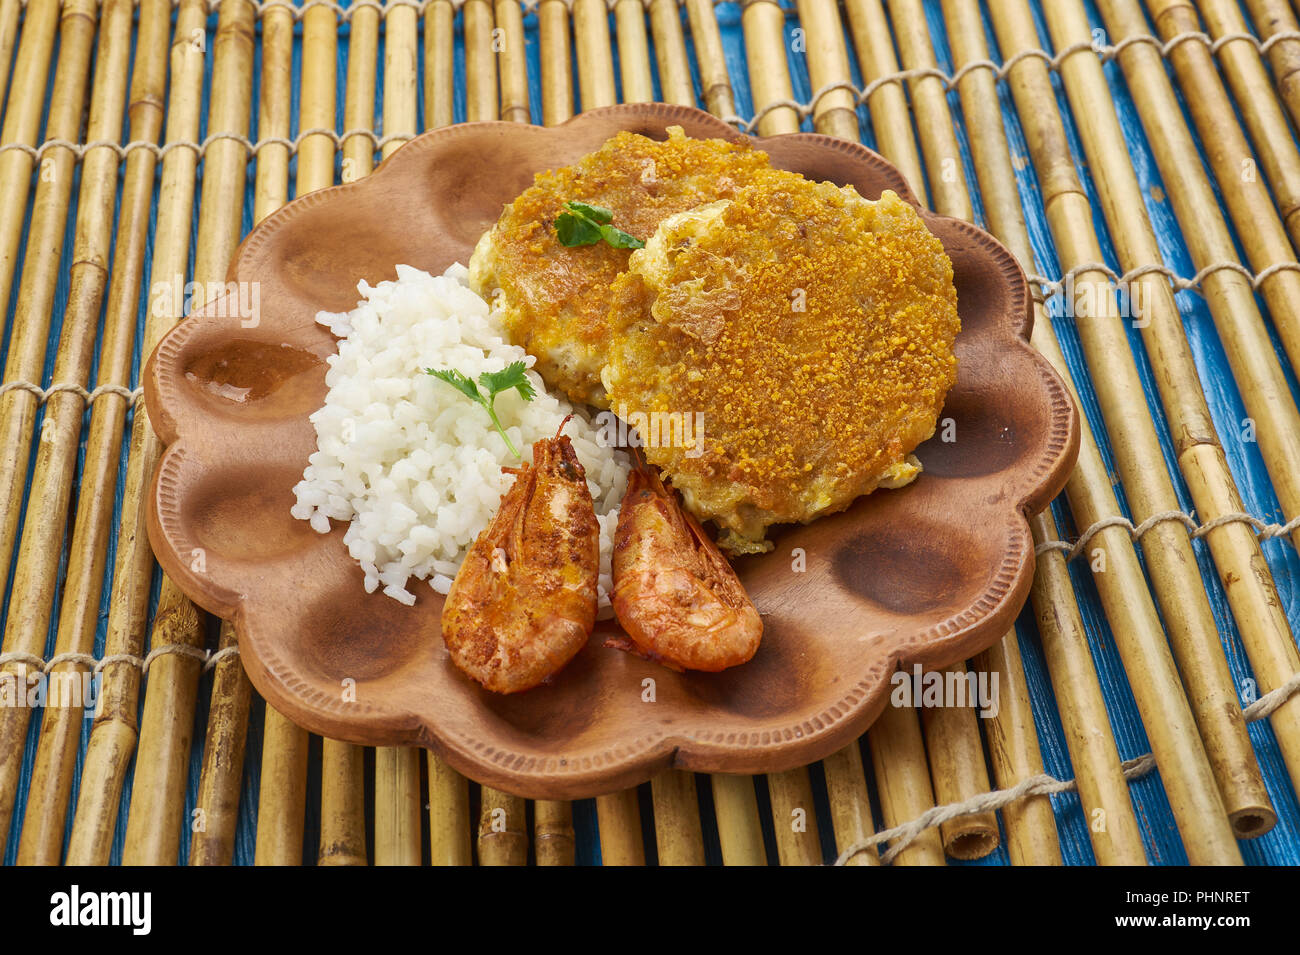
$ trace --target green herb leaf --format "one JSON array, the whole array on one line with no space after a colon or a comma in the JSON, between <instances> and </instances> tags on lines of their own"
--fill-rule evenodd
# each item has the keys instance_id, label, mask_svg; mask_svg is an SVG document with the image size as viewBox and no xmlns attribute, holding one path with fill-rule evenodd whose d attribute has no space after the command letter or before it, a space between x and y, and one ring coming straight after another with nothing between
<instances>
[{"instance_id":1,"label":"green herb leaf","mask_svg":"<svg viewBox=\"0 0 1300 955\"><path fill-rule=\"evenodd\" d=\"M554 222L558 240L566 247L588 246L603 240L612 247L623 249L639 249L645 246L643 241L611 225L614 212L605 208L574 200L565 203L566 211L557 216Z\"/></svg>"},{"instance_id":2,"label":"green herb leaf","mask_svg":"<svg viewBox=\"0 0 1300 955\"><path fill-rule=\"evenodd\" d=\"M485 372L479 376L479 382L489 395L485 398L478 385L466 375L455 369L425 369L427 373L451 385L468 398L483 407L487 412L495 428L512 454L517 458L523 457L506 433L494 409L496 395L513 388L528 402L536 396L536 390L526 375L526 364L522 361L518 361L497 372Z\"/></svg>"},{"instance_id":3,"label":"green herb leaf","mask_svg":"<svg viewBox=\"0 0 1300 955\"><path fill-rule=\"evenodd\" d=\"M566 212L557 216L554 222L558 240L566 247L586 246L595 244L601 240L600 226L596 223L582 215L576 213Z\"/></svg>"},{"instance_id":4,"label":"green herb leaf","mask_svg":"<svg viewBox=\"0 0 1300 955\"><path fill-rule=\"evenodd\" d=\"M572 200L565 203L566 208L587 218L598 224L606 224L612 222L613 212L606 208L585 203L576 200Z\"/></svg>"},{"instance_id":5,"label":"green herb leaf","mask_svg":"<svg viewBox=\"0 0 1300 955\"><path fill-rule=\"evenodd\" d=\"M536 390L526 374L526 364L522 361L518 361L497 372L484 372L477 381L486 389L491 398L510 389L515 389L526 402L536 397Z\"/></svg>"},{"instance_id":6,"label":"green herb leaf","mask_svg":"<svg viewBox=\"0 0 1300 955\"><path fill-rule=\"evenodd\" d=\"M610 225L600 225L600 236L612 247L626 249L639 249L645 247L645 242Z\"/></svg>"},{"instance_id":7,"label":"green herb leaf","mask_svg":"<svg viewBox=\"0 0 1300 955\"><path fill-rule=\"evenodd\" d=\"M455 369L431 369L425 369L427 373L451 385L467 397L476 402L481 404L485 403L477 385L467 376Z\"/></svg>"}]
</instances>

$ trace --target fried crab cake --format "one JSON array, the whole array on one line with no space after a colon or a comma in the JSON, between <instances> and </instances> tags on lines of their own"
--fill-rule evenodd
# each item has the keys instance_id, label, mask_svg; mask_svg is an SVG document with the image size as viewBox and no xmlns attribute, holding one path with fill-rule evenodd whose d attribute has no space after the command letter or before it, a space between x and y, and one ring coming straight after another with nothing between
<instances>
[{"instance_id":1,"label":"fried crab cake","mask_svg":"<svg viewBox=\"0 0 1300 955\"><path fill-rule=\"evenodd\" d=\"M889 190L876 203L861 198L853 188L812 182L794 173L778 172L722 201L667 218L614 286L610 307L610 355L602 376L612 411L660 433L645 440L644 455L667 474L693 514L721 526L720 546L734 554L769 550L764 535L769 524L808 521L846 508L854 499L879 487L897 487L910 481L921 469L910 452L933 434L946 394L957 378L953 345L959 326L951 261L912 207Z\"/></svg>"},{"instance_id":2,"label":"fried crab cake","mask_svg":"<svg viewBox=\"0 0 1300 955\"><path fill-rule=\"evenodd\" d=\"M469 263L469 283L480 295L502 305L509 338L537 359L535 369L549 385L560 388L574 400L604 407L604 390L599 379L609 341L606 319L610 286L627 267L630 251L601 243L568 248L558 241L553 223L568 201L578 200L613 211L613 226L645 241L664 218L704 203L730 197L758 174L771 169L767 155L744 142L687 138L680 127L669 127L666 142L623 131L572 166L536 175L534 184L507 206L497 223L480 240Z\"/></svg>"}]
</instances>

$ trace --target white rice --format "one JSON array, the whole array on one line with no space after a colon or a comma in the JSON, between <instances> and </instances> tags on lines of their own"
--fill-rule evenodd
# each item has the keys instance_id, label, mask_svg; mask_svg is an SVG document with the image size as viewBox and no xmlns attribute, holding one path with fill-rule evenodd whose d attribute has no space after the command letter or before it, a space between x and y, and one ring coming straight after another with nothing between
<instances>
[{"instance_id":1,"label":"white rice","mask_svg":"<svg viewBox=\"0 0 1300 955\"><path fill-rule=\"evenodd\" d=\"M534 359L506 340L501 319L466 283L467 270L458 263L438 277L408 266L397 266L397 280L357 286L362 299L350 313L318 313L317 320L340 338L338 354L328 357L326 405L311 415L318 446L295 489L293 516L328 534L331 520L350 522L344 540L352 557L359 562L368 594L382 586L384 594L410 606L417 598L406 588L410 577L428 581L436 592L446 594L472 542L490 521L515 477L501 472L501 466L519 464L492 425L487 412L446 383L425 373L425 368L455 368L473 379L522 359L531 369ZM603 615L608 615L613 535L628 473L627 453L597 442L597 430L581 410L565 429L586 472L600 528L599 600ZM494 407L512 442L530 462L533 441L554 437L563 419L575 410L566 399L548 393L538 374L527 371L538 395L526 402L514 390L498 395Z\"/></svg>"}]
</instances>

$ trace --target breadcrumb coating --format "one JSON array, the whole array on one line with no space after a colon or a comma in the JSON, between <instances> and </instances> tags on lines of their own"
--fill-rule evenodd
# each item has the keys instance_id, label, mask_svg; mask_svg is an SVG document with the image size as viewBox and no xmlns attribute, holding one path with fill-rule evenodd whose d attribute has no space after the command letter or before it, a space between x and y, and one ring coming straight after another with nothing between
<instances>
[{"instance_id":1,"label":"breadcrumb coating","mask_svg":"<svg viewBox=\"0 0 1300 955\"><path fill-rule=\"evenodd\" d=\"M534 184L507 206L495 226L481 239L470 262L470 282L477 292L491 301L500 289L510 339L537 359L536 369L548 385L564 390L572 399L604 408L604 392L600 379L609 337L606 313L610 286L627 267L630 251L599 244L565 248L557 239L553 223L568 200L580 200L612 210L614 226L645 241L666 217L714 200L730 197L759 174L771 169L767 155L743 141L686 138L680 127L670 127L667 141L657 141L638 134L622 131L574 165L536 175Z\"/></svg>"},{"instance_id":2,"label":"breadcrumb coating","mask_svg":"<svg viewBox=\"0 0 1300 955\"><path fill-rule=\"evenodd\" d=\"M766 550L765 529L773 523L805 522L846 508L854 499L879 487L904 484L920 469L909 452L932 435L947 392L957 379L953 343L960 326L950 259L911 206L889 190L876 203L864 199L852 188L812 182L796 174L774 170L733 197L665 220L646 248L631 255L628 271L615 282L609 305L610 355L602 377L614 410L704 415L702 440L644 448L647 459L665 472L697 518L715 520L724 531L719 543L734 554Z\"/></svg>"}]
</instances>

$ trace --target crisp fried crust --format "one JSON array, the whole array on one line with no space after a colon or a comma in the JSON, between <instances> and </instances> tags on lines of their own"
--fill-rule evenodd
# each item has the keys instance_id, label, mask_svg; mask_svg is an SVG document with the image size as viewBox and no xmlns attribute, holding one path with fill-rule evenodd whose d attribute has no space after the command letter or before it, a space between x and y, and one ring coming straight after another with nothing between
<instances>
[{"instance_id":1,"label":"crisp fried crust","mask_svg":"<svg viewBox=\"0 0 1300 955\"><path fill-rule=\"evenodd\" d=\"M571 248L559 244L553 224L568 200L579 200L612 209L614 225L644 241L664 218L703 203L731 196L758 173L770 168L767 156L744 142L686 138L679 127L671 127L667 142L623 131L572 166L537 175L534 185L507 206L498 222L481 240L470 263L470 283L482 296L502 303L510 339L537 358L536 369L549 386L560 388L575 400L604 408L604 390L599 379L608 343L606 315L610 285L627 267L629 250L616 249L605 243Z\"/></svg>"},{"instance_id":2,"label":"crisp fried crust","mask_svg":"<svg viewBox=\"0 0 1300 955\"><path fill-rule=\"evenodd\" d=\"M843 508L880 485L897 486L917 473L907 455L933 433L945 396L957 377L953 345L959 326L951 261L912 207L889 191L877 202L865 201L851 188L811 182L793 173L773 171L726 203L669 218L614 285L609 313L611 349L603 377L610 405L617 412L703 413L703 447L693 450L686 444L645 448L646 459L663 469L697 518L714 520L725 530L719 543L734 554L766 549L765 529L773 523L808 521Z\"/></svg>"}]
</instances>

